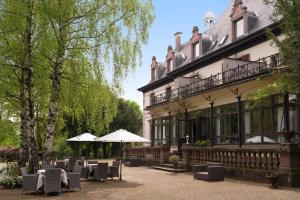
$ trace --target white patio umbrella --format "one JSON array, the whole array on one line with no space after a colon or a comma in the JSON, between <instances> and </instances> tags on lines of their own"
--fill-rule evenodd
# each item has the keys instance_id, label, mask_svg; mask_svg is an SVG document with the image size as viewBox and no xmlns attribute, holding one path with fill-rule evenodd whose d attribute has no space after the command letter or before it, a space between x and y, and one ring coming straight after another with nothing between
<instances>
[{"instance_id":1,"label":"white patio umbrella","mask_svg":"<svg viewBox=\"0 0 300 200\"><path fill-rule=\"evenodd\" d=\"M259 143L263 142L260 140L262 139L261 136L255 136L253 137L252 137L246 140L246 143ZM263 139L265 143L276 143L276 141L273 141L275 140L269 138L265 136L263 136Z\"/></svg>"},{"instance_id":2,"label":"white patio umbrella","mask_svg":"<svg viewBox=\"0 0 300 200\"><path fill-rule=\"evenodd\" d=\"M120 154L121 152L120 159L121 157L120 162L121 162L120 167L120 180L122 180L122 143L136 142L147 143L145 142L150 142L149 140L132 133L128 132L129 131L122 129L120 129L116 131L112 133L111 133L99 138L98 141L105 142L116 142L120 143Z\"/></svg>"},{"instance_id":3,"label":"white patio umbrella","mask_svg":"<svg viewBox=\"0 0 300 200\"><path fill-rule=\"evenodd\" d=\"M84 133L82 134L66 140L69 142L82 142L86 144L86 143L91 142L98 142L98 137L89 133ZM86 148L86 160L87 158L87 146Z\"/></svg>"}]
</instances>

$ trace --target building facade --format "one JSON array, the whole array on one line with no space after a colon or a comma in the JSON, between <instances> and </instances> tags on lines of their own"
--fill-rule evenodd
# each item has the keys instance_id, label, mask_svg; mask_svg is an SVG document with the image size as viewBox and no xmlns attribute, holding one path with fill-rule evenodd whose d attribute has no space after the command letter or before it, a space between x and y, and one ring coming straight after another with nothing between
<instances>
[{"instance_id":1,"label":"building facade","mask_svg":"<svg viewBox=\"0 0 300 200\"><path fill-rule=\"evenodd\" d=\"M205 141L213 146L251 148L266 146L277 147L287 139L283 135L287 132L300 133L298 95L283 93L275 93L261 101L253 101L251 97L262 87L272 83L277 79L276 74L285 69L284 63L275 44L267 36L266 30L270 30L280 39L284 38L278 25L270 20L273 10L272 5L265 5L262 0L234 0L221 16L216 20L214 14L209 12L204 16L206 31L200 32L197 26L193 27L190 40L182 44L180 32L175 33L175 47L169 46L166 53L166 60L159 63L153 55L151 69L151 81L139 89L143 94L144 101L143 130L144 137L150 139L152 147L163 144L168 145L175 151L179 152L183 143L196 143L200 141ZM295 142L298 136L292 138Z\"/></svg>"}]
</instances>

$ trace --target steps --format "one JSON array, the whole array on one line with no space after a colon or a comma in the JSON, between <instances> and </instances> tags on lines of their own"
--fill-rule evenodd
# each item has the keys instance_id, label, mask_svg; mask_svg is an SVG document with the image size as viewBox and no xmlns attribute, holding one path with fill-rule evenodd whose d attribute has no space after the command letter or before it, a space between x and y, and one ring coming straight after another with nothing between
<instances>
[{"instance_id":1,"label":"steps","mask_svg":"<svg viewBox=\"0 0 300 200\"><path fill-rule=\"evenodd\" d=\"M179 166L176 169L173 164L167 163L163 163L165 164L160 164L156 166L154 166L151 168L164 171L173 172L186 172L187 170Z\"/></svg>"}]
</instances>

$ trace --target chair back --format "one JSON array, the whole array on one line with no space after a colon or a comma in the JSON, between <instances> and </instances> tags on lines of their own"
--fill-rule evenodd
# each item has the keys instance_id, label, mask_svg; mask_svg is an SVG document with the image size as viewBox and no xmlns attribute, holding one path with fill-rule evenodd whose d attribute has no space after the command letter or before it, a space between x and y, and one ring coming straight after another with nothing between
<instances>
[{"instance_id":1,"label":"chair back","mask_svg":"<svg viewBox=\"0 0 300 200\"><path fill-rule=\"evenodd\" d=\"M94 168L94 174L97 181L104 180L104 181L107 180L108 170L108 163L98 163L97 167Z\"/></svg>"},{"instance_id":2,"label":"chair back","mask_svg":"<svg viewBox=\"0 0 300 200\"><path fill-rule=\"evenodd\" d=\"M65 161L56 161L56 166L59 168L65 168Z\"/></svg>"},{"instance_id":3,"label":"chair back","mask_svg":"<svg viewBox=\"0 0 300 200\"><path fill-rule=\"evenodd\" d=\"M112 164L112 166L118 166L119 167L120 166L120 162L118 161L113 161Z\"/></svg>"},{"instance_id":4,"label":"chair back","mask_svg":"<svg viewBox=\"0 0 300 200\"><path fill-rule=\"evenodd\" d=\"M84 166L84 161L82 160L77 160L77 165L82 166Z\"/></svg>"},{"instance_id":5,"label":"chair back","mask_svg":"<svg viewBox=\"0 0 300 200\"><path fill-rule=\"evenodd\" d=\"M61 192L61 169L57 168L53 168L55 169L46 169L45 175L44 184L45 193L56 192Z\"/></svg>"},{"instance_id":6,"label":"chair back","mask_svg":"<svg viewBox=\"0 0 300 200\"><path fill-rule=\"evenodd\" d=\"M22 167L21 169L20 167L21 173L22 176L28 175L28 172L26 167Z\"/></svg>"},{"instance_id":7,"label":"chair back","mask_svg":"<svg viewBox=\"0 0 300 200\"><path fill-rule=\"evenodd\" d=\"M94 161L90 160L92 161L88 161L88 164L98 164L98 161Z\"/></svg>"},{"instance_id":8,"label":"chair back","mask_svg":"<svg viewBox=\"0 0 300 200\"><path fill-rule=\"evenodd\" d=\"M79 165L74 165L73 168L73 172L76 173L80 173L81 175L81 171L83 167Z\"/></svg>"},{"instance_id":9,"label":"chair back","mask_svg":"<svg viewBox=\"0 0 300 200\"><path fill-rule=\"evenodd\" d=\"M55 165L43 165L42 164L41 169L55 169Z\"/></svg>"}]
</instances>

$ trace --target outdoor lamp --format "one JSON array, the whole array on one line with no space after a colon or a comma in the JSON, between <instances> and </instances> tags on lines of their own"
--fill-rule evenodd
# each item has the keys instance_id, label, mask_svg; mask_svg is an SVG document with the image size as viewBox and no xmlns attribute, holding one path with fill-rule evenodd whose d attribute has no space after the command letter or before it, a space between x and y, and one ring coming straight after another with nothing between
<instances>
[{"instance_id":1,"label":"outdoor lamp","mask_svg":"<svg viewBox=\"0 0 300 200\"><path fill-rule=\"evenodd\" d=\"M186 138L186 144L189 144L189 135L187 133Z\"/></svg>"},{"instance_id":2,"label":"outdoor lamp","mask_svg":"<svg viewBox=\"0 0 300 200\"><path fill-rule=\"evenodd\" d=\"M162 142L164 145L166 142L166 141L165 137L163 137Z\"/></svg>"}]
</instances>

